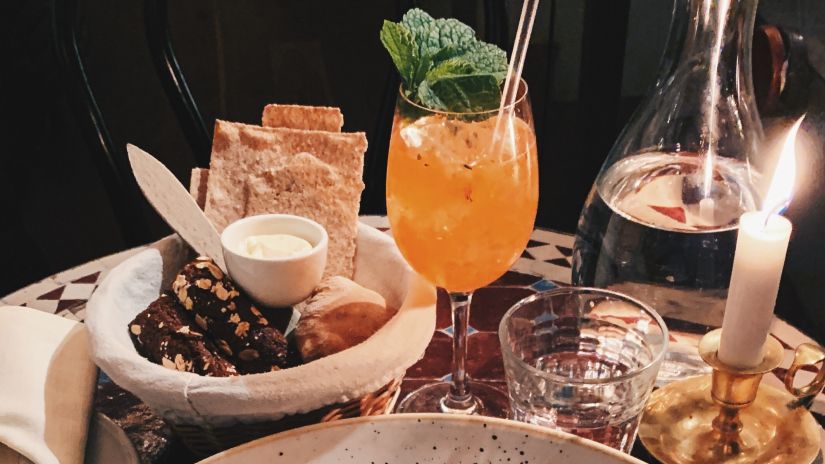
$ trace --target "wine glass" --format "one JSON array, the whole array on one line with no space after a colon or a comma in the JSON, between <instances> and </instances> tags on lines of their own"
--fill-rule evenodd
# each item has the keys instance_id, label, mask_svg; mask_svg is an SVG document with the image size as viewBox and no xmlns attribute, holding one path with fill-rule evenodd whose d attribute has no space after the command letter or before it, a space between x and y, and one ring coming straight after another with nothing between
<instances>
[{"instance_id":1,"label":"wine glass","mask_svg":"<svg viewBox=\"0 0 825 464\"><path fill-rule=\"evenodd\" d=\"M522 79L514 104L503 112L499 143L492 143L498 119L498 109L478 112L445 112L426 108L408 99L401 90L397 102L389 149L387 176L387 209L392 233L401 252L413 269L430 282L448 292L452 310L453 346L452 380L424 386L413 392L400 403L398 412L444 412L506 417L508 409L507 395L498 389L469 380L466 372L467 334L472 292L492 282L504 274L523 252L534 226L538 197L537 156L532 114L525 83Z\"/></svg>"}]
</instances>

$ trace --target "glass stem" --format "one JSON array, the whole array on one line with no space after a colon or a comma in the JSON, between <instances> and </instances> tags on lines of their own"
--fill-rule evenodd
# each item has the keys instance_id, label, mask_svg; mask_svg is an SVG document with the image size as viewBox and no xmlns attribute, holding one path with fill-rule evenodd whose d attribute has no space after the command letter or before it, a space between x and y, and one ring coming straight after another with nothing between
<instances>
[{"instance_id":1,"label":"glass stem","mask_svg":"<svg viewBox=\"0 0 825 464\"><path fill-rule=\"evenodd\" d=\"M448 396L443 400L443 406L455 412L472 412L477 406L469 387L469 380L466 373L467 341L472 293L451 293L449 295L452 310L453 338L452 383Z\"/></svg>"}]
</instances>

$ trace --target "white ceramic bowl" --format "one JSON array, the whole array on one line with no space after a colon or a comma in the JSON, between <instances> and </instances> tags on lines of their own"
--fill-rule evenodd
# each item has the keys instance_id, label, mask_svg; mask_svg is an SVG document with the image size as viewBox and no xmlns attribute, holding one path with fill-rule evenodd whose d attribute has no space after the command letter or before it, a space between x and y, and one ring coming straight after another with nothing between
<instances>
[{"instance_id":1,"label":"white ceramic bowl","mask_svg":"<svg viewBox=\"0 0 825 464\"><path fill-rule=\"evenodd\" d=\"M618 464L644 464L637 459L601 444L562 432L529 424L487 417L444 414L395 414L386 416L365 417L324 423L285 432L260 439L220 453L205 460L199 464L293 463L333 464L338 463L385 463L402 464L427 463L469 464L474 462L483 463Z\"/></svg>"},{"instance_id":2,"label":"white ceramic bowl","mask_svg":"<svg viewBox=\"0 0 825 464\"><path fill-rule=\"evenodd\" d=\"M221 235L221 242L227 270L231 278L256 301L265 306L274 307L290 306L303 300L313 291L321 280L327 259L328 237L326 230L316 222L303 217L285 214L266 214L243 218L232 223L224 229ZM244 254L241 249L241 243L249 236L263 234L287 234L306 239L312 246L311 250L287 257L275 258L255 258Z\"/></svg>"}]
</instances>

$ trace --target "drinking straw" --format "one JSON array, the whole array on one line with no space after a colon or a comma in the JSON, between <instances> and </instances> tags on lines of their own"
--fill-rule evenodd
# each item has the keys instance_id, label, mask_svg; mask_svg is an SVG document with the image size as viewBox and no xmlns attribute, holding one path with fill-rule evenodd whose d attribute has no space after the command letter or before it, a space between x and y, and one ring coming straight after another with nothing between
<instances>
[{"instance_id":1,"label":"drinking straw","mask_svg":"<svg viewBox=\"0 0 825 464\"><path fill-rule=\"evenodd\" d=\"M497 143L501 139L504 128L503 121L507 120L510 131L509 134L514 147L515 143L511 117L514 103L518 95L519 86L527 49L532 31L539 0L525 0L523 6L519 23L505 81L498 113L497 122L493 137L493 148L498 148Z\"/></svg>"}]
</instances>

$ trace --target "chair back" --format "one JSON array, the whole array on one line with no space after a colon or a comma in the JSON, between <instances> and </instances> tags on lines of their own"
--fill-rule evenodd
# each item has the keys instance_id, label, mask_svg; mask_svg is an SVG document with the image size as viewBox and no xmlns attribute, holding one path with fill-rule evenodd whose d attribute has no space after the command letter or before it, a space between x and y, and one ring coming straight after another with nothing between
<instances>
[{"instance_id":1,"label":"chair back","mask_svg":"<svg viewBox=\"0 0 825 464\"><path fill-rule=\"evenodd\" d=\"M182 70L176 58L169 31L167 0L144 0L144 18L147 41L158 76L188 142L195 154L197 162L202 166L208 166L211 143L211 135L188 86ZM365 157L364 177L365 189L362 197L361 214L386 214L385 187L388 149L394 109L400 81L389 59L386 59L387 75L381 91L381 97L374 124L367 129L368 147ZM485 40L497 44L506 50L509 45L509 39L506 0L484 0L484 20ZM396 21L409 9L417 5L414 0L395 0Z\"/></svg>"},{"instance_id":2,"label":"chair back","mask_svg":"<svg viewBox=\"0 0 825 464\"><path fill-rule=\"evenodd\" d=\"M90 151L112 206L113 213L119 225L121 233L128 246L135 246L147 242L152 239L142 213L145 203L131 171L125 147L118 149L113 144L84 67L76 36L78 4L77 0L51 0L50 4L52 40L56 51L58 64L73 110L76 114L85 141Z\"/></svg>"}]
</instances>

